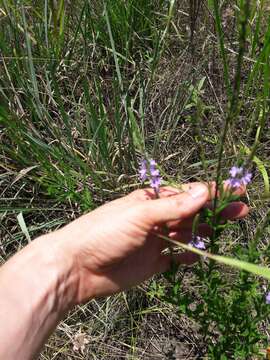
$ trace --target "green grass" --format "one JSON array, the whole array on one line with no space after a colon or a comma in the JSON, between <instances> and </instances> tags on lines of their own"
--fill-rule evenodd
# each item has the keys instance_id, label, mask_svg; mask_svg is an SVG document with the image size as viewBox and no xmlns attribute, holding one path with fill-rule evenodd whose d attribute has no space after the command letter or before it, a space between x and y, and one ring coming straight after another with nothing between
<instances>
[{"instance_id":1,"label":"green grass","mask_svg":"<svg viewBox=\"0 0 270 360\"><path fill-rule=\"evenodd\" d=\"M269 216L266 212L269 205L269 144L270 10L267 1L170 1L158 0L56 1L30 1L0 0L0 212L1 256L2 262L27 243L26 228L32 240L38 234L52 230L107 201L122 195L140 186L137 175L138 162L142 156L148 155L156 159L164 172L165 181L172 183L210 179L220 180L227 177L229 167L241 161L254 171L254 181L248 192L248 198L252 210L249 219L228 230L220 250L223 254L247 260L238 250L250 242L259 252L260 263L266 266L269 262L268 238L269 234ZM149 287L145 284L143 289L79 308L61 325L45 349L41 359L95 358L99 359L128 358L132 359L169 358L170 351L190 354L189 359L199 358L206 352L206 345L194 323L154 294L151 301L147 294ZM72 340L78 329L91 334L95 340L85 355L72 351ZM163 350L166 342L170 342L173 350ZM268 325L264 318L259 327L264 330ZM166 280L158 278L160 285L166 287ZM158 326L161 317L166 333ZM182 350L175 345L180 343L184 344ZM216 339L214 335L208 340L214 343ZM189 269L184 269L188 274L193 275Z\"/></svg>"}]
</instances>

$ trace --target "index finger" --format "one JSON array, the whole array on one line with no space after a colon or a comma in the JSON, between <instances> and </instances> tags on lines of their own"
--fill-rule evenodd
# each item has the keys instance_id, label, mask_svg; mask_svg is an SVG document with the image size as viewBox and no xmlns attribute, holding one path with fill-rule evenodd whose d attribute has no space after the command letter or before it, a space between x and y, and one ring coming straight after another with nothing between
<instances>
[{"instance_id":1,"label":"index finger","mask_svg":"<svg viewBox=\"0 0 270 360\"><path fill-rule=\"evenodd\" d=\"M180 193L187 192L192 189L193 186L200 182L193 182L189 183L183 184L178 187L166 186L159 188L159 197L161 198L179 195ZM136 200L143 200L141 201L147 200L156 199L156 194L153 188L145 188L143 189L139 189L132 192L126 197ZM209 183L205 183L201 182L209 188L209 194L208 201L212 200L215 196L216 192L216 184L214 181ZM240 196L246 194L246 189L244 185L232 191L232 194ZM231 191L231 189L228 182L226 180L223 184L224 191ZM219 196L219 191L217 193Z\"/></svg>"}]
</instances>

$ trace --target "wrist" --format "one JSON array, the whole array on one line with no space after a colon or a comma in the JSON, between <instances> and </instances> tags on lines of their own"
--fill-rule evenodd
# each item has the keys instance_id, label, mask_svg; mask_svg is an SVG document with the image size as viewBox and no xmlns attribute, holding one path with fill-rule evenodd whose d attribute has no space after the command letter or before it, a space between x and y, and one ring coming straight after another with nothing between
<instances>
[{"instance_id":1,"label":"wrist","mask_svg":"<svg viewBox=\"0 0 270 360\"><path fill-rule=\"evenodd\" d=\"M1 344L0 353L0 358L14 358L32 359L36 353L38 353L43 344L65 314L75 303L77 281L72 270L72 260L59 251L57 239L50 235L46 235L39 238L34 241L14 256L4 265L0 268L0 317L1 323L5 323L5 328L0 331ZM9 346L9 338L15 338L16 340L12 347Z\"/></svg>"},{"instance_id":2,"label":"wrist","mask_svg":"<svg viewBox=\"0 0 270 360\"><path fill-rule=\"evenodd\" d=\"M66 312L75 304L77 281L73 267L73 259L63 252L57 237L52 233L38 238L24 248L9 260L1 269L1 275L2 279L6 279L5 283L8 285L9 281L16 282L19 286L22 285L22 291L26 296L30 293L25 291L24 286L32 292L32 299L38 301L43 297L47 299L54 298L48 302L57 304L57 309L53 310L62 313ZM15 287L14 292L18 291Z\"/></svg>"},{"instance_id":3,"label":"wrist","mask_svg":"<svg viewBox=\"0 0 270 360\"><path fill-rule=\"evenodd\" d=\"M93 265L95 257L92 255L96 252L91 248L91 244L95 243L95 241L89 241L89 221L90 223L89 215L84 215L78 220L48 235L44 236L44 241L46 236L53 245L53 256L59 259L66 266L64 266L67 277L67 283L70 295L69 297L71 305L77 305L88 301L100 295L100 291L98 291L97 280L99 278L97 269ZM86 251L85 249L85 243L89 244ZM92 240L94 236L90 236Z\"/></svg>"},{"instance_id":4,"label":"wrist","mask_svg":"<svg viewBox=\"0 0 270 360\"><path fill-rule=\"evenodd\" d=\"M36 256L40 258L37 260L44 272L44 276L49 278L49 282L48 287L50 288L49 292L53 293L55 301L58 305L57 312L62 313L62 314L70 310L77 303L76 299L79 285L79 278L78 273L76 270L76 260L72 255L62 244L61 238L58 236L58 232L53 232L53 233L45 235L35 240L33 243L37 248Z\"/></svg>"}]
</instances>

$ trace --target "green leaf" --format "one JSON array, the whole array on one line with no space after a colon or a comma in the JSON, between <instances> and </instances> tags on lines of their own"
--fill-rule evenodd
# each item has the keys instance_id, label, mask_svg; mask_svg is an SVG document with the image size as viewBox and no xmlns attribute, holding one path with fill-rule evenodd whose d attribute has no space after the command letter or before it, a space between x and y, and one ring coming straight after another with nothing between
<instances>
[{"instance_id":1,"label":"green leaf","mask_svg":"<svg viewBox=\"0 0 270 360\"><path fill-rule=\"evenodd\" d=\"M264 181L265 193L267 195L269 195L270 191L270 187L269 178L267 171L262 160L260 160L257 156L253 156L252 161L256 164L258 169L260 172L262 176ZM245 152L249 155L251 152L251 150L246 146L244 146L244 148Z\"/></svg>"},{"instance_id":2,"label":"green leaf","mask_svg":"<svg viewBox=\"0 0 270 360\"><path fill-rule=\"evenodd\" d=\"M144 142L142 134L138 124L136 120L133 112L131 108L128 108L128 111L131 128L132 133L133 143L137 151L138 150L142 155L145 151L144 150Z\"/></svg>"},{"instance_id":3,"label":"green leaf","mask_svg":"<svg viewBox=\"0 0 270 360\"><path fill-rule=\"evenodd\" d=\"M17 217L18 222L22 231L26 238L29 244L31 241L31 240L29 232L25 222L24 219L22 212L20 212Z\"/></svg>"},{"instance_id":4,"label":"green leaf","mask_svg":"<svg viewBox=\"0 0 270 360\"><path fill-rule=\"evenodd\" d=\"M228 257L218 255L214 255L205 251L202 251L191 246L177 242L166 237L161 235L159 235L159 237L184 249L185 250L190 251L199 255L202 256L206 257L215 261L235 268L249 272L262 277L268 280L270 280L270 269L266 267L259 266L254 264Z\"/></svg>"}]
</instances>

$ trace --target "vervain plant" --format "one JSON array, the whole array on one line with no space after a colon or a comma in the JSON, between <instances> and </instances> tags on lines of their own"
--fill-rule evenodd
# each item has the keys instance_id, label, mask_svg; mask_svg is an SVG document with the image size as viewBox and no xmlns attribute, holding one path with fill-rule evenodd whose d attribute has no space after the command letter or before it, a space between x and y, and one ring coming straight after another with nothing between
<instances>
[{"instance_id":1,"label":"vervain plant","mask_svg":"<svg viewBox=\"0 0 270 360\"><path fill-rule=\"evenodd\" d=\"M215 214L212 208L203 209L199 217L195 218L192 231L192 237L188 245L180 244L165 236L161 236L170 246L172 252L172 244L186 250L193 251L202 256L198 265L193 268L193 279L188 278L188 285L186 285L185 273L178 272L174 265L165 276L168 281L168 286L160 285L154 280L150 293L178 307L180 312L195 320L200 326L200 332L202 336L202 348L206 348L208 358L215 359L247 359L251 355L263 355L262 346L267 347L267 337L261 332L260 327L263 321L267 319L270 313L270 295L269 290L259 278L249 275L253 273L270 279L270 270L253 264L260 263L261 253L257 250L258 233L254 238L247 246L235 246L229 254L236 259L213 255L213 248L210 243L197 235L197 228L200 223L207 223L212 229L216 228L216 245L214 249L214 254L219 254L222 248L221 243L221 233L231 225L222 222L222 211L232 202L240 198L233 192L242 186L246 186L251 180L252 175L242 167L233 166L230 171L230 178L226 181L226 185L219 188L219 196ZM150 185L158 195L161 179L154 160L142 160L140 171L141 181L150 180ZM226 264L240 270L239 275L235 272L228 274L217 263ZM265 223L258 227L257 233L268 224L269 218L268 214ZM197 286L199 290L193 289L192 284ZM267 249L265 256L269 256L269 249ZM210 253L202 251L208 249Z\"/></svg>"},{"instance_id":2,"label":"vervain plant","mask_svg":"<svg viewBox=\"0 0 270 360\"><path fill-rule=\"evenodd\" d=\"M222 175L222 169L224 148L229 129L233 126L243 104L239 99L241 80L240 80L248 31L251 3L247 0L238 2L239 46L234 81L230 83L228 68L228 63L221 21L219 2L214 0L210 3L213 8L224 67L224 76L228 97L228 108L219 145L216 178L216 193L211 208L203 210L199 217L195 218L193 225L193 234L188 246L179 245L186 250L190 247L195 248L197 253L203 256L197 266L193 268L194 278L192 282L198 286L197 290L192 288L192 284L187 285L184 273L179 273L173 268L166 276L170 284L167 288L153 283L154 293L164 300L177 306L180 312L185 314L196 321L201 326L202 344L206 349L207 357L213 359L247 359L254 355L259 356L265 353L260 351L262 346L267 347L267 338L260 328L261 324L270 315L268 287L261 281L243 270L255 271L257 266L245 264L237 261L242 260L255 264L260 262L262 255L258 248L260 228L264 228L269 222L269 215L267 215L263 224L259 226L252 240L244 246L237 245L231 248L230 256L234 257L239 260L225 260L226 258L213 255L222 253L222 232L231 226L222 221L222 211L233 201L240 197L234 195L233 191L242 185L246 186L251 180L252 174L246 170L253 159L265 124L265 114L268 114L269 81L264 86L264 102L260 102L259 128L254 145L246 161L242 161L240 167L233 166L230 171L230 177L224 190ZM205 244L204 240L196 235L196 230L199 223L206 223L214 230L209 243ZM217 261L228 265L235 266L242 271L228 275L218 265ZM264 58L264 65L259 65L256 61L252 73L259 71L259 67L264 66L264 75L269 72L268 59ZM266 32L263 53L269 44L268 36ZM253 39L253 54L258 38L258 32ZM264 258L269 258L269 247L267 247L264 254ZM200 143L202 163L205 162L202 148ZM261 268L261 274L270 270ZM207 248L211 254L202 252ZM251 83L247 82L250 90ZM262 20L259 14L258 21ZM203 138L199 134L199 139ZM171 242L168 238L164 238Z\"/></svg>"}]
</instances>

